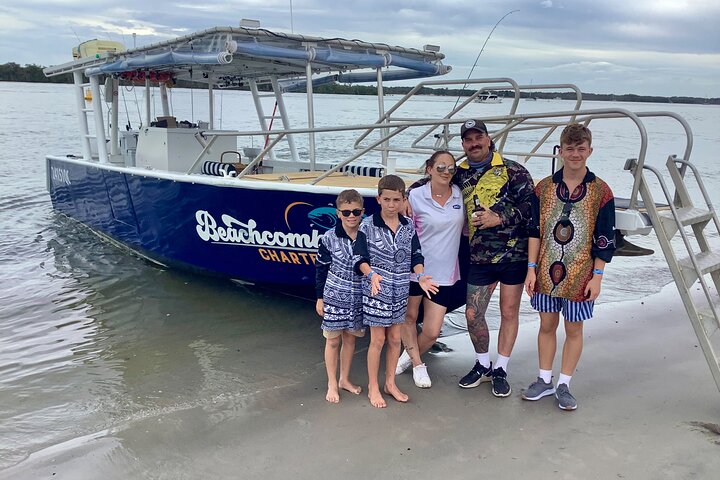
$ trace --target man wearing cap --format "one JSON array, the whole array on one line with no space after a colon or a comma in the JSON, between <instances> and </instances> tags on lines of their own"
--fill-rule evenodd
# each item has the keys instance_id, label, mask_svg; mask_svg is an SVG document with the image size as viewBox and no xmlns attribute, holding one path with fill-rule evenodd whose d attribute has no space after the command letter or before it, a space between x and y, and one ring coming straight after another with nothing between
<instances>
[{"instance_id":1,"label":"man wearing cap","mask_svg":"<svg viewBox=\"0 0 720 480\"><path fill-rule=\"evenodd\" d=\"M508 362L518 333L519 308L527 267L528 238L525 226L529 221L534 185L529 172L519 163L505 159L497 152L484 123L479 120L467 120L461 127L462 145L467 157L459 166L453 180L461 188L468 218L470 250L470 266L468 277L466 315L468 330L476 352L476 362L471 371L458 382L461 388L474 388L484 382L492 381L492 394L498 397L508 397L512 391L507 379ZM500 284L500 327L498 339L498 355L494 368L489 356L489 332L485 315L491 297L498 283Z\"/></svg>"}]
</instances>

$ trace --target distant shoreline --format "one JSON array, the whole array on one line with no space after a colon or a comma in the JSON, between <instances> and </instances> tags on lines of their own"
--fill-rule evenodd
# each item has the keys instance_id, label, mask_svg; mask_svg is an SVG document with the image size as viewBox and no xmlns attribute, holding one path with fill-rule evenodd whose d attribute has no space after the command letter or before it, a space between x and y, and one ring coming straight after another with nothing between
<instances>
[{"instance_id":1,"label":"distant shoreline","mask_svg":"<svg viewBox=\"0 0 720 480\"><path fill-rule=\"evenodd\" d=\"M710 98L679 96L672 97L630 94L603 94L582 92L582 100L596 101L684 104L720 105L720 98ZM4 81L13 82L69 84L73 83L72 74L60 75L48 78L42 72L44 67L36 65L21 66L15 62L0 64L0 82ZM362 85L329 84L315 87L314 93L325 94L375 95L377 91L376 86ZM556 99L575 100L574 92L531 92L520 93L522 99L551 100ZM421 95L444 96L470 96L477 90L438 88L423 88L417 94ZM403 95L410 91L413 87L400 87L384 86L384 94L398 94ZM206 88L204 84L189 82L178 82L176 86L183 88ZM499 96L509 99L514 98L514 91L505 89L493 91ZM240 91L248 88L239 88ZM303 89L296 92L304 92Z\"/></svg>"}]
</instances>

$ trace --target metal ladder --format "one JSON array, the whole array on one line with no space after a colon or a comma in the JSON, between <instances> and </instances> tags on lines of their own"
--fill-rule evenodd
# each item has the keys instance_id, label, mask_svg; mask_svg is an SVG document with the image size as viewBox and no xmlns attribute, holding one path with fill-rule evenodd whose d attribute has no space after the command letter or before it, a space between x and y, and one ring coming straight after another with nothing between
<instances>
[{"instance_id":1,"label":"metal ladder","mask_svg":"<svg viewBox=\"0 0 720 480\"><path fill-rule=\"evenodd\" d=\"M80 124L79 123L83 155L84 161L92 161L92 156L91 141L96 141L96 135L90 133L89 124L89 116L94 116L94 110L92 100L88 106L85 100L85 88L90 87L91 83L83 81L82 72L76 71L73 74L76 102ZM93 96L96 94L93 91Z\"/></svg>"},{"instance_id":2,"label":"metal ladder","mask_svg":"<svg viewBox=\"0 0 720 480\"><path fill-rule=\"evenodd\" d=\"M269 127L268 120L281 119L284 131L291 129L287 112L282 94L282 90L276 77L270 77L272 92L266 93L261 93L258 88L256 79L252 79L248 81L253 98L260 126L263 131L268 131ZM263 97L274 97L277 108L277 114L269 115L265 114L261 100ZM282 139L287 141L292 160L298 162L299 158L293 135L287 135ZM268 151L271 160L275 160L274 149ZM267 145L267 140L263 146Z\"/></svg>"},{"instance_id":3,"label":"metal ladder","mask_svg":"<svg viewBox=\"0 0 720 480\"><path fill-rule=\"evenodd\" d=\"M706 276L709 275L714 285L716 292L720 294L720 254L713 252L707 238L706 228L715 229L715 233L720 234L720 223L697 168L686 159L678 159L674 154L667 159L666 165L675 188L674 196L669 190L659 170L646 164L641 168L651 172L656 176L669 205L669 210L659 210L654 202L642 172L637 172L637 159L630 159L626 162L625 169L631 171L635 177L642 175L639 191L668 264L676 285L718 389L720 390L720 320L714 296L710 289ZM696 206L693 202L685 182L685 174L688 168L692 171L706 205ZM699 282L704 296L693 299L690 291L695 282ZM682 250L679 257L675 252L681 248L672 246L671 239L679 234L682 239ZM693 246L686 227L691 227L698 247Z\"/></svg>"}]
</instances>

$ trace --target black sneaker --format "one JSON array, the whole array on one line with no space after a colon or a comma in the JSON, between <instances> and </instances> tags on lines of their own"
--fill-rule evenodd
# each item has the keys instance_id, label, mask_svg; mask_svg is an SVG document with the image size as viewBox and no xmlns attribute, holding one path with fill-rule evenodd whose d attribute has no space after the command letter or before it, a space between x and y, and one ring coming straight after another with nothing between
<instances>
[{"instance_id":1,"label":"black sneaker","mask_svg":"<svg viewBox=\"0 0 720 480\"><path fill-rule=\"evenodd\" d=\"M492 362L489 368L482 366L477 359L475 364L468 374L463 377L459 382L459 386L462 388L473 388L478 386L482 383L487 382L491 380Z\"/></svg>"},{"instance_id":2,"label":"black sneaker","mask_svg":"<svg viewBox=\"0 0 720 480\"><path fill-rule=\"evenodd\" d=\"M494 369L491 373L492 379L492 392L494 396L499 397L508 397L511 393L511 388L509 384L506 379L507 374L502 367Z\"/></svg>"}]
</instances>

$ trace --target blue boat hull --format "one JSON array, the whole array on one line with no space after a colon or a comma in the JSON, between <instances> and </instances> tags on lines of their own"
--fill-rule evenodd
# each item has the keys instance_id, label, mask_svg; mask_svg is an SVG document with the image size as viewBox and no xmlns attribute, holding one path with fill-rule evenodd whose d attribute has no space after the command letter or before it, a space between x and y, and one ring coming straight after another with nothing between
<instances>
[{"instance_id":1,"label":"blue boat hull","mask_svg":"<svg viewBox=\"0 0 720 480\"><path fill-rule=\"evenodd\" d=\"M144 256L167 265L291 291L309 296L313 294L315 271L314 264L320 237L338 222L334 206L336 193L326 193L327 189L316 192L234 187L191 182L192 177L182 180L135 174L94 164L47 158L48 189L55 209L126 245ZM370 214L377 210L376 200L366 198L366 213Z\"/></svg>"}]
</instances>

